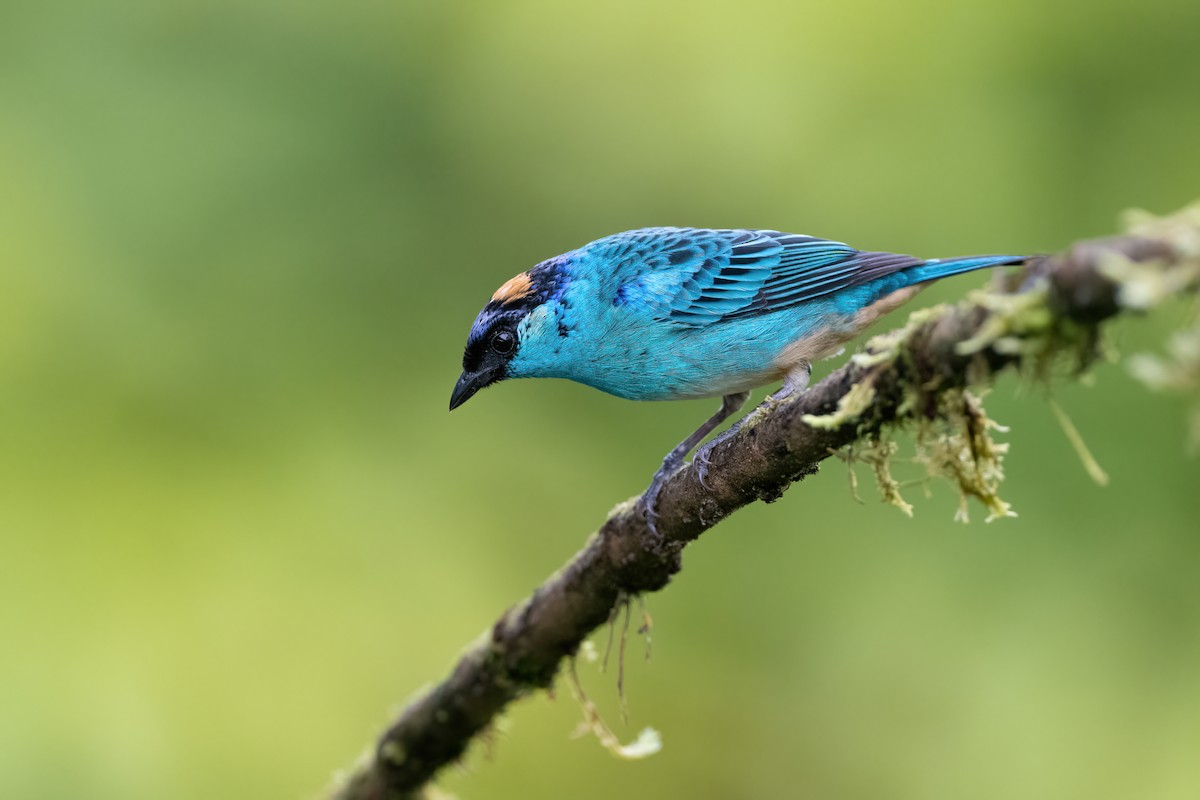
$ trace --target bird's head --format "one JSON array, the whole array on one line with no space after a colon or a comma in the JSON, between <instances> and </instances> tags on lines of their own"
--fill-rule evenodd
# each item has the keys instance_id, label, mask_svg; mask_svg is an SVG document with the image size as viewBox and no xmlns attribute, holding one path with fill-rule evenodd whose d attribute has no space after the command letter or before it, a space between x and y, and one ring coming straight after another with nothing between
<instances>
[{"instance_id":1,"label":"bird's head","mask_svg":"<svg viewBox=\"0 0 1200 800\"><path fill-rule=\"evenodd\" d=\"M559 257L545 262L512 278L500 287L478 315L470 330L463 358L463 371L454 388L450 401L450 410L456 409L481 389L507 378L549 374L546 370L559 350L559 342L567 333L561 321L562 308L559 299L565 286L563 259Z\"/></svg>"}]
</instances>

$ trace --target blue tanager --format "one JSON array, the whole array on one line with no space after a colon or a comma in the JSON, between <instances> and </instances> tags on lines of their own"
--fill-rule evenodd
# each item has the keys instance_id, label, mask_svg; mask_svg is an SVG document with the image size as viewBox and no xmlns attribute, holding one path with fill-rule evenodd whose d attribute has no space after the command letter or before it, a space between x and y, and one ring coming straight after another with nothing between
<instances>
[{"instance_id":1,"label":"blue tanager","mask_svg":"<svg viewBox=\"0 0 1200 800\"><path fill-rule=\"evenodd\" d=\"M783 384L767 403L805 389L813 361L832 354L877 318L901 305L933 280L982 268L1022 263L1026 256L992 255L928 260L907 255L861 251L839 242L769 230L663 228L619 232L545 261L505 282L480 312L470 330L460 375L449 402L452 411L484 387L508 378L563 377L626 399L649 400L723 397L720 409L667 455L640 503L653 531L655 502L663 481L682 464L684 457L721 423L743 406L752 388L781 380ZM702 481L713 441L695 454Z\"/></svg>"}]
</instances>

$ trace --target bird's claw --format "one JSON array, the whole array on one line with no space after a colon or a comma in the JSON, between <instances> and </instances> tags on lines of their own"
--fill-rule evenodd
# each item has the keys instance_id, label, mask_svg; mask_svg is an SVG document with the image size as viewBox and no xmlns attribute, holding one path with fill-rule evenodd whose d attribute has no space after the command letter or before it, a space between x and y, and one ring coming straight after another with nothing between
<instances>
[{"instance_id":1,"label":"bird's claw","mask_svg":"<svg viewBox=\"0 0 1200 800\"><path fill-rule=\"evenodd\" d=\"M711 491L707 479L711 464L710 456L716 446L735 435L741 427L740 421L725 432L698 448L694 453L692 463L699 482L704 489Z\"/></svg>"},{"instance_id":2,"label":"bird's claw","mask_svg":"<svg viewBox=\"0 0 1200 800\"><path fill-rule=\"evenodd\" d=\"M654 476L650 485L643 494L639 502L639 506L644 516L648 530L655 539L661 539L656 522L659 515L656 509L659 494L662 486L666 480L679 466L679 462L668 457L661 468Z\"/></svg>"},{"instance_id":3,"label":"bird's claw","mask_svg":"<svg viewBox=\"0 0 1200 800\"><path fill-rule=\"evenodd\" d=\"M706 490L711 491L711 487L707 484L707 476L711 463L709 455L716 443L716 439L698 449L693 456L692 465L696 473L697 479L701 486Z\"/></svg>"},{"instance_id":4,"label":"bird's claw","mask_svg":"<svg viewBox=\"0 0 1200 800\"><path fill-rule=\"evenodd\" d=\"M647 529L651 535L652 539L659 540L662 538L657 528L656 520L658 516L657 512L648 504L644 504L642 508Z\"/></svg>"},{"instance_id":5,"label":"bird's claw","mask_svg":"<svg viewBox=\"0 0 1200 800\"><path fill-rule=\"evenodd\" d=\"M656 508L659 487L656 481L642 496L639 502L639 507L643 514L648 529L651 535L656 539L662 538L657 528L656 522L658 515Z\"/></svg>"},{"instance_id":6,"label":"bird's claw","mask_svg":"<svg viewBox=\"0 0 1200 800\"><path fill-rule=\"evenodd\" d=\"M655 508L659 503L659 490L662 486L662 480L666 476L659 471L654 477L646 491L642 492L642 499L636 504L641 507L642 516L646 517L646 526L654 537L659 537L659 528L655 521L659 518L659 513Z\"/></svg>"}]
</instances>

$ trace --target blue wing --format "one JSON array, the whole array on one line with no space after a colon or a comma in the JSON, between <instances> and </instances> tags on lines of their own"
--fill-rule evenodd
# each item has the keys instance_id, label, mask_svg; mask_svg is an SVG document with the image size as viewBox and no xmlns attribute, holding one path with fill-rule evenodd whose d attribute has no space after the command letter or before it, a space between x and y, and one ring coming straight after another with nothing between
<instances>
[{"instance_id":1,"label":"blue wing","mask_svg":"<svg viewBox=\"0 0 1200 800\"><path fill-rule=\"evenodd\" d=\"M845 244L814 237L759 230L718 230L661 228L632 231L609 238L603 252L620 281L616 300L634 299L657 306L661 317L682 325L699 327L720 321L771 313L921 264L926 261L911 256L859 251Z\"/></svg>"}]
</instances>

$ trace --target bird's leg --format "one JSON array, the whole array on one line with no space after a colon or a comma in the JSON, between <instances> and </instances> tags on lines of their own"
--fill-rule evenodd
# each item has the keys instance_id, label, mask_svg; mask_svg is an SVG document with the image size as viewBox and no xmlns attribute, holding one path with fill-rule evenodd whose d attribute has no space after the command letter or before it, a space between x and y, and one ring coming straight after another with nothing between
<instances>
[{"instance_id":1,"label":"bird's leg","mask_svg":"<svg viewBox=\"0 0 1200 800\"><path fill-rule=\"evenodd\" d=\"M642 495L641 503L650 531L657 536L655 520L657 516L655 509L658 495L662 485L669 476L679 468L687 454L719 425L742 407L748 398L750 392L739 392L723 396L721 408L678 445L670 451L663 460L661 468L655 474L650 485Z\"/></svg>"},{"instance_id":2,"label":"bird's leg","mask_svg":"<svg viewBox=\"0 0 1200 800\"><path fill-rule=\"evenodd\" d=\"M805 390L811 375L811 362L804 361L787 375L783 385L779 390L768 397L765 402L775 404Z\"/></svg>"},{"instance_id":3,"label":"bird's leg","mask_svg":"<svg viewBox=\"0 0 1200 800\"><path fill-rule=\"evenodd\" d=\"M783 386L763 401L755 411L764 411L784 400L803 391L806 387L811 373L811 363L805 361L786 376ZM750 414L746 416L728 430L699 449L693 458L693 464L697 472L698 479L705 488L709 488L706 481L710 463L709 456L715 446L737 433Z\"/></svg>"}]
</instances>

